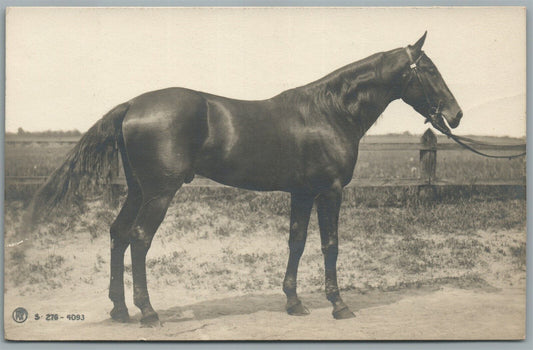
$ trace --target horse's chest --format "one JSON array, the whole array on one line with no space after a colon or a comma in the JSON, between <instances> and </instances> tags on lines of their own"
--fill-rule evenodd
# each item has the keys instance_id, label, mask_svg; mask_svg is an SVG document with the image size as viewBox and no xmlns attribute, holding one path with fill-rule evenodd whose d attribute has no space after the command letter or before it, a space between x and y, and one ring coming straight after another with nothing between
<instances>
[{"instance_id":1,"label":"horse's chest","mask_svg":"<svg viewBox=\"0 0 533 350\"><path fill-rule=\"evenodd\" d=\"M352 176L357 156L357 150L354 145L337 135L327 135L315 140L308 140L303 148L301 157L303 170L302 175L304 175L306 181L315 182L317 181L325 183L339 181L343 183L349 182Z\"/></svg>"}]
</instances>

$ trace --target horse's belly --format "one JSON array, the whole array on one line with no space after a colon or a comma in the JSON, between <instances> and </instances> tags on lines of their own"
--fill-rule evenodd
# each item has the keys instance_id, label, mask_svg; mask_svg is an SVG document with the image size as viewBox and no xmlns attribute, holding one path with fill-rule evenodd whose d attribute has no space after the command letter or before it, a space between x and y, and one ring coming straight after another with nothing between
<instances>
[{"instance_id":1,"label":"horse's belly","mask_svg":"<svg viewBox=\"0 0 533 350\"><path fill-rule=\"evenodd\" d=\"M255 154L246 154L239 157L233 157L224 159L213 157L212 153L204 156L200 155L195 172L200 175L229 186L253 190L266 191L309 192L315 192L329 187L334 183L338 181L344 182L344 172L340 172L335 164L322 162L317 159L313 162L304 162L301 155L286 153L281 154L276 152L265 154L260 152Z\"/></svg>"},{"instance_id":2,"label":"horse's belly","mask_svg":"<svg viewBox=\"0 0 533 350\"><path fill-rule=\"evenodd\" d=\"M262 191L288 190L295 185L294 181L297 177L295 168L286 163L286 156L277 158L275 154L262 154L262 152L255 153L244 152L239 155L233 155L229 157L225 157L215 150L205 152L201 152L198 157L195 168L195 172L200 175L229 186Z\"/></svg>"}]
</instances>

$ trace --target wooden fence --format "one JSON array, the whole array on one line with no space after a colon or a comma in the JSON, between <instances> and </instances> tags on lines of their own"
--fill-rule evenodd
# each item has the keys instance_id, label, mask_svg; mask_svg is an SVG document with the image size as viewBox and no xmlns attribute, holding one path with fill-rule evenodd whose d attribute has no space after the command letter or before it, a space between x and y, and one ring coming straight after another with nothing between
<instances>
[{"instance_id":1,"label":"wooden fence","mask_svg":"<svg viewBox=\"0 0 533 350\"><path fill-rule=\"evenodd\" d=\"M401 151L419 151L419 178L373 178L369 179L359 178L352 180L348 187L416 187L420 190L429 190L434 192L436 188L449 186L456 187L488 186L492 187L497 186L504 188L514 188L525 195L526 177L518 179L495 179L478 181L470 183L451 181L437 177L436 171L437 167L437 152L442 151L465 150L460 145L450 142L438 143L437 138L430 128L426 130L419 143L393 142L361 142L359 148L360 152L386 151L390 152ZM116 158L116 165L113 170L114 175L109 184L109 201L118 203L119 188L126 185L119 156L117 151ZM74 144L79 141L79 137L52 138L18 137L4 140L8 144L61 143ZM6 185L37 185L45 182L48 176L5 176ZM493 145L483 144L475 147L481 150L491 152L525 152L526 144L508 145ZM205 178L197 176L192 183L183 185L187 187L228 187Z\"/></svg>"}]
</instances>

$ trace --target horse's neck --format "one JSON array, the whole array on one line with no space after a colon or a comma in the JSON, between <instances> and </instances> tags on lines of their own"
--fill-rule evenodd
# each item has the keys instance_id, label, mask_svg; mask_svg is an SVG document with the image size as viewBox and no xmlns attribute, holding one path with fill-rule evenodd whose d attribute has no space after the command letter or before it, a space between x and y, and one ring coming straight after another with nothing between
<instances>
[{"instance_id":1,"label":"horse's neck","mask_svg":"<svg viewBox=\"0 0 533 350\"><path fill-rule=\"evenodd\" d=\"M352 139L360 139L375 122L390 103L399 97L398 86L397 82L390 78L385 79L382 71L383 67L383 59L387 53L379 53L348 65L339 69L316 81L301 87L284 92L279 96L297 105L302 104L329 119L335 120L344 128L349 129ZM396 76L391 72L385 76L392 77Z\"/></svg>"},{"instance_id":2,"label":"horse's neck","mask_svg":"<svg viewBox=\"0 0 533 350\"><path fill-rule=\"evenodd\" d=\"M335 117L352 125L355 138L360 139L376 121L391 102L397 98L395 91L394 84L382 80L380 76L374 72L361 72L359 76L362 79L355 79L351 82L341 82L328 84L324 86L324 90L318 93L319 99L326 99L330 103L322 103L321 108L324 113Z\"/></svg>"},{"instance_id":3,"label":"horse's neck","mask_svg":"<svg viewBox=\"0 0 533 350\"><path fill-rule=\"evenodd\" d=\"M347 117L357 126L358 137L361 138L377 120L387 107L394 99L390 89L384 86L376 87L371 87L365 86L352 98L347 103L347 108L350 113Z\"/></svg>"}]
</instances>

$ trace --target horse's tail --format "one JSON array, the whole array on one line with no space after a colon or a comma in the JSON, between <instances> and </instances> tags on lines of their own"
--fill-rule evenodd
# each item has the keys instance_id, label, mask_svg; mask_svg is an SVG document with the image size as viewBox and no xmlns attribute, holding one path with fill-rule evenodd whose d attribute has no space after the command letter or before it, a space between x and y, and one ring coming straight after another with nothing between
<instances>
[{"instance_id":1,"label":"horse's tail","mask_svg":"<svg viewBox=\"0 0 533 350\"><path fill-rule=\"evenodd\" d=\"M49 213L61 203L72 205L78 202L81 197L80 193L90 190L98 189L109 180L112 175L113 163L118 151L115 146L117 141L122 138L122 124L129 107L129 102L117 106L106 114L88 130L78 143L68 154L65 162L50 175L45 184L42 185L35 195L25 215L24 224L32 228L38 223L45 213Z\"/></svg>"}]
</instances>

